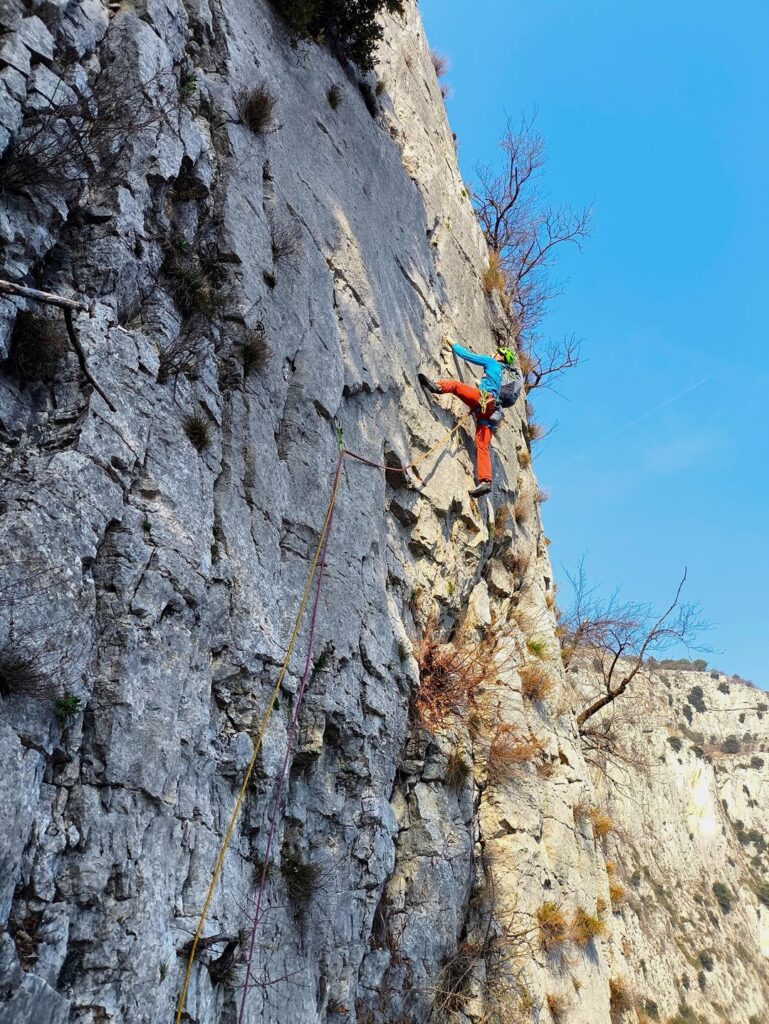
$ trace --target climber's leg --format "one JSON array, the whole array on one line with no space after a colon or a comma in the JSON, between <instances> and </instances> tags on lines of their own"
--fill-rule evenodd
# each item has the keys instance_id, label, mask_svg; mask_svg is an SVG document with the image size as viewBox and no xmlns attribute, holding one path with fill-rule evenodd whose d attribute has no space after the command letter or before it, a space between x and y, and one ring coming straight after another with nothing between
<instances>
[{"instance_id":1,"label":"climber's leg","mask_svg":"<svg viewBox=\"0 0 769 1024\"><path fill-rule=\"evenodd\" d=\"M492 471L490 455L490 444L492 436L492 430L487 426L478 423L476 430L476 452L477 474L478 483L491 482L492 476Z\"/></svg>"},{"instance_id":2,"label":"climber's leg","mask_svg":"<svg viewBox=\"0 0 769 1024\"><path fill-rule=\"evenodd\" d=\"M477 387L452 379L442 379L436 381L435 384L443 394L453 394L471 409L475 409L479 405L480 397L480 392Z\"/></svg>"}]
</instances>

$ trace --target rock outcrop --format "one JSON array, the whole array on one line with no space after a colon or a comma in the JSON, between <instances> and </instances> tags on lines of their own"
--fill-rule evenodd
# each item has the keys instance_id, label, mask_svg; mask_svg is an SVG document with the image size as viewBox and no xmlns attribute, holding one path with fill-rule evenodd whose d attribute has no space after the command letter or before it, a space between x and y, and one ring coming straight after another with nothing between
<instances>
[{"instance_id":1,"label":"rock outcrop","mask_svg":"<svg viewBox=\"0 0 769 1024\"><path fill-rule=\"evenodd\" d=\"M446 333L489 353L512 328L502 302L482 287L488 257L462 177L416 5L388 21L375 75L362 78L320 45L297 43L265 0L5 1L0 46L0 277L77 297L89 306L72 320L94 390L57 311L5 296L0 316L0 1021L18 1024L151 1024L172 1020L202 903L286 648L330 496L340 425L346 446L394 472L345 460L330 538L306 692L270 855L267 826L305 667L306 621L271 715L213 897L181 1019L207 1024L237 1021L259 878L267 878L243 1020L263 1024L557 1021L597 1024L679 1012L739 1024L761 1020L769 914L759 897L767 777L760 756L702 754L667 743L685 699L678 676L670 684L670 706L642 739L655 770L620 778L614 765L590 773L573 712L584 682L563 671L556 632L555 599L522 399L495 436L493 496L472 503L472 439L464 427L413 471L397 471L441 441L458 416L450 402L430 403L416 385L416 371L464 373L440 347ZM422 729L429 686L460 688L437 730ZM628 898L611 912L606 855L629 877ZM603 804L630 838L599 834L587 810ZM257 132L243 100L261 90L276 101ZM728 718L735 697L704 683L705 702ZM729 913L713 904L715 881L729 890ZM762 722L745 724L759 748Z\"/></svg>"}]
</instances>

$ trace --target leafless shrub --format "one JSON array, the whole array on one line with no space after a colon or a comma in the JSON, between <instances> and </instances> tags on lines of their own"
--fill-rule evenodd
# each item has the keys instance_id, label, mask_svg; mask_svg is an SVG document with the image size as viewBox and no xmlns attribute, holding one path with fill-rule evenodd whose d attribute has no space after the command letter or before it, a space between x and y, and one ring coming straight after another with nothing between
<instances>
[{"instance_id":1,"label":"leafless shrub","mask_svg":"<svg viewBox=\"0 0 769 1024\"><path fill-rule=\"evenodd\" d=\"M241 119L247 128L254 134L261 134L273 130L276 103L276 99L265 84L261 84L251 89L243 91L238 98L238 109Z\"/></svg>"},{"instance_id":2,"label":"leafless shrub","mask_svg":"<svg viewBox=\"0 0 769 1024\"><path fill-rule=\"evenodd\" d=\"M430 55L432 64L437 78L442 78L448 73L449 67L449 62L447 57L443 54L435 50L431 50Z\"/></svg>"},{"instance_id":3,"label":"leafless shrub","mask_svg":"<svg viewBox=\"0 0 769 1024\"><path fill-rule=\"evenodd\" d=\"M496 292L504 293L507 283L507 279L503 270L500 255L493 250L489 250L488 265L482 276L482 287L486 295L490 295Z\"/></svg>"},{"instance_id":4,"label":"leafless shrub","mask_svg":"<svg viewBox=\"0 0 769 1024\"><path fill-rule=\"evenodd\" d=\"M536 353L540 341L538 330L549 301L560 293L560 286L551 280L550 273L560 247L569 243L580 247L588 232L591 213L589 208L576 211L551 206L539 189L539 181L545 161L544 138L533 128L536 115L522 119L516 127L509 121L500 141L503 156L500 167L479 166L477 170L480 186L473 199L477 215L491 251L498 254L501 269L506 279L506 289L519 325L521 336L537 370L533 379L539 384L551 373L560 373L569 365L574 365L575 350L561 352L558 346L550 346L550 354L540 358Z\"/></svg>"},{"instance_id":5,"label":"leafless shrub","mask_svg":"<svg viewBox=\"0 0 769 1024\"><path fill-rule=\"evenodd\" d=\"M15 377L22 383L50 382L56 379L69 349L69 341L64 324L59 316L48 316L37 313L22 311L17 316L11 338L9 358L10 366Z\"/></svg>"},{"instance_id":6,"label":"leafless shrub","mask_svg":"<svg viewBox=\"0 0 769 1024\"><path fill-rule=\"evenodd\" d=\"M459 944L455 953L445 961L438 981L434 1004L435 1009L444 1014L460 1011L466 1002L471 979L482 960L484 951L483 944L464 941Z\"/></svg>"},{"instance_id":7,"label":"leafless shrub","mask_svg":"<svg viewBox=\"0 0 769 1024\"><path fill-rule=\"evenodd\" d=\"M700 618L699 605L680 603L681 594L687 575L685 570L670 605L661 613L657 613L648 605L630 602L620 603L615 593L607 600L600 599L588 585L583 563L580 563L576 576L568 576L574 592L572 608L562 616L559 624L565 665L569 665L580 651L592 658L592 665L598 675L598 692L576 718L582 733L586 722L622 695L634 680L650 682L652 670L648 663L648 656L680 643L692 650L696 635L708 626Z\"/></svg>"},{"instance_id":8,"label":"leafless shrub","mask_svg":"<svg viewBox=\"0 0 769 1024\"><path fill-rule=\"evenodd\" d=\"M183 332L161 349L159 354L158 383L163 384L182 375L186 376L192 380L197 379L202 361L204 356L198 339L187 333Z\"/></svg>"},{"instance_id":9,"label":"leafless shrub","mask_svg":"<svg viewBox=\"0 0 769 1024\"><path fill-rule=\"evenodd\" d=\"M21 128L0 158L0 192L23 193L43 189L78 191L88 182L92 184L111 180L124 151L139 135L157 125L165 116L171 105L176 83L172 71L160 69L141 87L135 81L115 74L107 67L95 79L90 89L71 81L68 85L60 82L52 94L44 97L44 107L29 111ZM158 94L167 97L161 105L155 105L149 97Z\"/></svg>"},{"instance_id":10,"label":"leafless shrub","mask_svg":"<svg viewBox=\"0 0 769 1024\"><path fill-rule=\"evenodd\" d=\"M563 994L549 993L546 998L547 1005L553 1024L564 1024L569 1007L569 1002Z\"/></svg>"},{"instance_id":11,"label":"leafless shrub","mask_svg":"<svg viewBox=\"0 0 769 1024\"><path fill-rule=\"evenodd\" d=\"M298 266L304 251L301 231L298 225L291 219L272 216L270 223L271 249L274 264L278 267L284 264L293 267Z\"/></svg>"},{"instance_id":12,"label":"leafless shrub","mask_svg":"<svg viewBox=\"0 0 769 1024\"><path fill-rule=\"evenodd\" d=\"M8 643L0 649L0 698L7 698L14 695L22 695L36 698L53 697L57 688L52 683L49 675L43 668L30 647L25 644L16 647Z\"/></svg>"},{"instance_id":13,"label":"leafless shrub","mask_svg":"<svg viewBox=\"0 0 769 1024\"><path fill-rule=\"evenodd\" d=\"M450 642L440 630L434 617L427 621L421 637L414 645L414 655L420 667L420 688L413 707L420 726L434 733L442 729L453 716L464 714L473 695L482 687L493 681L497 675L494 659L497 644L492 633L479 642L459 632Z\"/></svg>"}]
</instances>

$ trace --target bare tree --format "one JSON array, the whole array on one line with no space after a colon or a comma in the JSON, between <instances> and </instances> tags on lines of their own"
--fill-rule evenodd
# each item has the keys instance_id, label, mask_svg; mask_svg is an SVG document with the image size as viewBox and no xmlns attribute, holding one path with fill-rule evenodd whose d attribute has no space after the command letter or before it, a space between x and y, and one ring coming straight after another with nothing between
<instances>
[{"instance_id":1,"label":"bare tree","mask_svg":"<svg viewBox=\"0 0 769 1024\"><path fill-rule=\"evenodd\" d=\"M650 655L682 643L689 649L695 649L694 642L698 634L708 627L701 617L699 605L681 602L681 595L687 576L685 569L670 605L661 613L655 612L650 605L632 602L620 603L616 593L607 600L600 599L588 585L583 562L574 577L568 576L575 594L573 608L561 617L560 626L564 663L567 667L577 654L589 655L600 682L598 693L576 717L581 734L585 732L585 723L623 694L634 681L649 680L655 667L649 661Z\"/></svg>"},{"instance_id":2,"label":"bare tree","mask_svg":"<svg viewBox=\"0 0 769 1024\"><path fill-rule=\"evenodd\" d=\"M591 215L590 206L578 210L552 206L540 190L539 181L545 162L544 138L534 129L535 113L515 125L509 120L500 141L503 157L500 166L481 165L475 168L480 185L473 197L476 213L490 248L497 258L505 281L505 289L518 320L520 336L532 365L527 375L528 387L538 387L547 376L559 375L578 362L578 347L573 338L562 343L549 342L544 355L537 354L541 341L538 331L548 303L561 292L561 285L552 279L551 272L559 247L569 242L579 247L588 234Z\"/></svg>"}]
</instances>

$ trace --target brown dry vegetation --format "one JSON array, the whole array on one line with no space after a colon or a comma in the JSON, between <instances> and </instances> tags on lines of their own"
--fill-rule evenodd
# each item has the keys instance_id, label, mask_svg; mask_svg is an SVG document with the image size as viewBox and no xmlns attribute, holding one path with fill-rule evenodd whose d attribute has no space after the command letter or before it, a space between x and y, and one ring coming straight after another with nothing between
<instances>
[{"instance_id":1,"label":"brown dry vegetation","mask_svg":"<svg viewBox=\"0 0 769 1024\"><path fill-rule=\"evenodd\" d=\"M440 630L434 617L427 622L421 637L414 646L414 655L420 667L420 689L414 704L414 710L419 724L431 732L439 732L453 716L464 715L474 694L483 686L492 684L496 678L495 654L497 645L493 632L488 632L480 642L460 633L450 642Z\"/></svg>"},{"instance_id":2,"label":"brown dry vegetation","mask_svg":"<svg viewBox=\"0 0 769 1024\"><path fill-rule=\"evenodd\" d=\"M547 901L538 909L536 915L541 945L547 952L551 952L568 940L569 936L569 930L567 921L559 905L551 901Z\"/></svg>"},{"instance_id":3,"label":"brown dry vegetation","mask_svg":"<svg viewBox=\"0 0 769 1024\"><path fill-rule=\"evenodd\" d=\"M562 1024L565 1020L569 1005L568 1001L565 996L561 994L549 993L546 998L547 1006L554 1024Z\"/></svg>"},{"instance_id":4,"label":"brown dry vegetation","mask_svg":"<svg viewBox=\"0 0 769 1024\"><path fill-rule=\"evenodd\" d=\"M634 996L629 982L626 978L618 977L611 979L609 983L610 991L610 1007L612 1014L620 1014L633 1008L634 1004Z\"/></svg>"},{"instance_id":5,"label":"brown dry vegetation","mask_svg":"<svg viewBox=\"0 0 769 1024\"><path fill-rule=\"evenodd\" d=\"M510 780L522 766L536 759L542 753L543 745L535 736L523 734L517 727L510 725L499 725L493 737L489 748L487 768L488 778L494 783L501 783Z\"/></svg>"},{"instance_id":6,"label":"brown dry vegetation","mask_svg":"<svg viewBox=\"0 0 769 1024\"><path fill-rule=\"evenodd\" d=\"M604 934L605 926L599 917L590 914L582 908L577 908L570 924L569 935L570 939L576 944L584 947L592 940Z\"/></svg>"},{"instance_id":7,"label":"brown dry vegetation","mask_svg":"<svg viewBox=\"0 0 769 1024\"><path fill-rule=\"evenodd\" d=\"M554 685L554 680L543 666L536 664L531 664L519 668L518 673L521 680L521 693L524 698L533 701L543 700L552 690Z\"/></svg>"},{"instance_id":8,"label":"brown dry vegetation","mask_svg":"<svg viewBox=\"0 0 769 1024\"><path fill-rule=\"evenodd\" d=\"M600 808L592 808L589 812L589 816L593 826L594 835L597 837L604 837L614 830L615 826L612 818L606 811Z\"/></svg>"},{"instance_id":9,"label":"brown dry vegetation","mask_svg":"<svg viewBox=\"0 0 769 1024\"><path fill-rule=\"evenodd\" d=\"M500 256L492 250L489 253L489 259L488 266L482 276L482 287L486 295L490 295L494 292L504 292L506 284L506 279L501 267Z\"/></svg>"}]
</instances>

